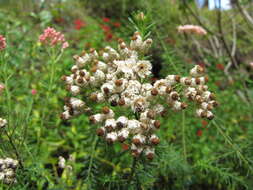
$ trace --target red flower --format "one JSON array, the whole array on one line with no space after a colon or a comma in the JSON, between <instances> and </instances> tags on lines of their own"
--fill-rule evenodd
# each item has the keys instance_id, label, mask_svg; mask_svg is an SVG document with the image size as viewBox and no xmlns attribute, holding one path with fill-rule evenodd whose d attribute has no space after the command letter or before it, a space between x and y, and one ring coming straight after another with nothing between
<instances>
[{"instance_id":1,"label":"red flower","mask_svg":"<svg viewBox=\"0 0 253 190\"><path fill-rule=\"evenodd\" d=\"M197 62L196 64L202 67L203 68L205 68L205 62L201 61Z\"/></svg>"},{"instance_id":2,"label":"red flower","mask_svg":"<svg viewBox=\"0 0 253 190\"><path fill-rule=\"evenodd\" d=\"M198 137L202 136L203 132L203 131L199 129L196 134Z\"/></svg>"},{"instance_id":3,"label":"red flower","mask_svg":"<svg viewBox=\"0 0 253 190\"><path fill-rule=\"evenodd\" d=\"M109 26L105 25L101 25L102 30L105 32L110 32L111 30L111 28Z\"/></svg>"},{"instance_id":4,"label":"red flower","mask_svg":"<svg viewBox=\"0 0 253 190\"><path fill-rule=\"evenodd\" d=\"M110 22L110 19L108 17L104 17L103 19L102 17L103 22L107 22L106 23Z\"/></svg>"},{"instance_id":5,"label":"red flower","mask_svg":"<svg viewBox=\"0 0 253 190\"><path fill-rule=\"evenodd\" d=\"M105 39L106 41L110 41L113 37L113 34L111 33L105 33Z\"/></svg>"},{"instance_id":6,"label":"red flower","mask_svg":"<svg viewBox=\"0 0 253 190\"><path fill-rule=\"evenodd\" d=\"M113 25L114 27L119 28L121 25L121 23L119 22L114 22Z\"/></svg>"},{"instance_id":7,"label":"red flower","mask_svg":"<svg viewBox=\"0 0 253 190\"><path fill-rule=\"evenodd\" d=\"M216 64L216 68L219 70L223 71L224 69L224 65L222 64Z\"/></svg>"},{"instance_id":8,"label":"red flower","mask_svg":"<svg viewBox=\"0 0 253 190\"><path fill-rule=\"evenodd\" d=\"M206 127L208 124L209 123L205 120L202 120L201 124L202 122L202 127Z\"/></svg>"},{"instance_id":9,"label":"red flower","mask_svg":"<svg viewBox=\"0 0 253 190\"><path fill-rule=\"evenodd\" d=\"M86 26L86 23L80 19L76 19L74 22L76 31L77 30L81 30L80 29Z\"/></svg>"},{"instance_id":10,"label":"red flower","mask_svg":"<svg viewBox=\"0 0 253 190\"><path fill-rule=\"evenodd\" d=\"M122 150L124 150L125 151L129 149L129 145L128 145L124 143L123 142L121 146Z\"/></svg>"}]
</instances>

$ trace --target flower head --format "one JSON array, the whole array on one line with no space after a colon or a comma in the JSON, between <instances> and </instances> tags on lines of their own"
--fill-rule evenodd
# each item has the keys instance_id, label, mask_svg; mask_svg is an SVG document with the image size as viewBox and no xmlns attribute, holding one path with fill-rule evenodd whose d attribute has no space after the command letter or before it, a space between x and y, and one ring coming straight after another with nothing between
<instances>
[{"instance_id":1,"label":"flower head","mask_svg":"<svg viewBox=\"0 0 253 190\"><path fill-rule=\"evenodd\" d=\"M119 28L121 25L121 23L119 22L114 22L113 25L114 27Z\"/></svg>"},{"instance_id":2,"label":"flower head","mask_svg":"<svg viewBox=\"0 0 253 190\"><path fill-rule=\"evenodd\" d=\"M31 92L32 95L36 95L37 94L37 90L36 89L32 89Z\"/></svg>"},{"instance_id":3,"label":"flower head","mask_svg":"<svg viewBox=\"0 0 253 190\"><path fill-rule=\"evenodd\" d=\"M213 119L214 115L212 111L217 105L214 94L209 91L207 85L208 78L204 76L204 68L196 64L190 71L188 76L168 75L166 78L157 80L152 83L147 83L152 76L152 65L150 61L145 60L145 56L152 43L152 39L143 39L138 31L133 36L129 45L122 40L118 40L118 50L108 46L106 47L98 54L95 49L91 49L89 53L85 53L80 56L74 56L76 63L72 68L70 76L63 76L62 78L68 88L66 88L74 97L66 98L64 109L61 118L67 120L84 113L94 113L89 117L90 123L99 125L96 131L97 135L105 139L108 144L112 144L116 142L130 142L129 147L133 156L138 157L144 154L148 160L153 160L155 153L155 146L159 145L160 139L155 133L160 128L161 124L157 117L166 116L167 110L177 112L187 108L187 104L181 100L189 100L197 104L196 116L203 118ZM86 92L85 96L89 98L93 103L100 103L108 105L99 110L98 106L90 107L80 98L83 92ZM125 112L115 112L121 109ZM124 145L124 150L129 148ZM113 109L110 107L117 107Z\"/></svg>"},{"instance_id":4,"label":"flower head","mask_svg":"<svg viewBox=\"0 0 253 190\"><path fill-rule=\"evenodd\" d=\"M83 20L79 19L75 19L77 20L74 20L75 29L78 30L79 30L87 25L86 24Z\"/></svg>"},{"instance_id":5,"label":"flower head","mask_svg":"<svg viewBox=\"0 0 253 190\"><path fill-rule=\"evenodd\" d=\"M45 29L43 33L39 36L39 40L42 44L51 46L52 47L57 45L61 45L63 47L61 47L62 49L66 48L68 44L65 39L64 34L60 33L62 32L58 32L53 28L52 28L49 27Z\"/></svg>"},{"instance_id":6,"label":"flower head","mask_svg":"<svg viewBox=\"0 0 253 190\"><path fill-rule=\"evenodd\" d=\"M110 22L110 18L106 17L102 18L103 22L107 22L106 23Z\"/></svg>"},{"instance_id":7,"label":"flower head","mask_svg":"<svg viewBox=\"0 0 253 190\"><path fill-rule=\"evenodd\" d=\"M182 25L184 26L180 26L177 28L179 33L186 33L193 34L202 35L206 35L207 33L205 29L200 26L194 25Z\"/></svg>"},{"instance_id":8,"label":"flower head","mask_svg":"<svg viewBox=\"0 0 253 190\"><path fill-rule=\"evenodd\" d=\"M0 84L0 95L2 93L5 88L4 84Z\"/></svg>"},{"instance_id":9,"label":"flower head","mask_svg":"<svg viewBox=\"0 0 253 190\"><path fill-rule=\"evenodd\" d=\"M0 51L4 50L6 47L6 40L4 36L0 35Z\"/></svg>"}]
</instances>

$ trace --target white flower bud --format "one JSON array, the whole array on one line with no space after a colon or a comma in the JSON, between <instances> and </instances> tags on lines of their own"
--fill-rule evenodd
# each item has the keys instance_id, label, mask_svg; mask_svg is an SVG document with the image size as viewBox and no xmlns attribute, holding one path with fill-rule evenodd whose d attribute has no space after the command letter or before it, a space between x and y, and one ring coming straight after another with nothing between
<instances>
[{"instance_id":1,"label":"white flower bud","mask_svg":"<svg viewBox=\"0 0 253 190\"><path fill-rule=\"evenodd\" d=\"M105 75L103 71L99 70L97 70L94 74L95 79L99 81L103 81L105 79Z\"/></svg>"},{"instance_id":2,"label":"white flower bud","mask_svg":"<svg viewBox=\"0 0 253 190\"><path fill-rule=\"evenodd\" d=\"M209 91L205 91L204 93L203 91L202 97L205 101L209 101L211 99L212 93Z\"/></svg>"},{"instance_id":3,"label":"white flower bud","mask_svg":"<svg viewBox=\"0 0 253 190\"><path fill-rule=\"evenodd\" d=\"M205 110L201 109L197 109L196 112L197 116L203 118L207 117L207 112Z\"/></svg>"},{"instance_id":4,"label":"white flower bud","mask_svg":"<svg viewBox=\"0 0 253 190\"><path fill-rule=\"evenodd\" d=\"M76 73L79 69L77 65L73 65L75 66L72 66L71 71L72 73Z\"/></svg>"},{"instance_id":5,"label":"white flower bud","mask_svg":"<svg viewBox=\"0 0 253 190\"><path fill-rule=\"evenodd\" d=\"M105 126L104 126L107 131L109 132L113 131L116 127L116 123L115 119L107 119L105 122Z\"/></svg>"},{"instance_id":6,"label":"white flower bud","mask_svg":"<svg viewBox=\"0 0 253 190\"><path fill-rule=\"evenodd\" d=\"M72 108L76 109L80 109L84 107L85 106L85 102L82 101L82 100L75 98L71 97L73 98L70 98L70 102L69 100L71 107L72 105Z\"/></svg>"},{"instance_id":7,"label":"white flower bud","mask_svg":"<svg viewBox=\"0 0 253 190\"><path fill-rule=\"evenodd\" d=\"M182 109L181 106L181 102L177 101L173 102L173 107L176 111L177 109L177 111Z\"/></svg>"},{"instance_id":8,"label":"white flower bud","mask_svg":"<svg viewBox=\"0 0 253 190\"><path fill-rule=\"evenodd\" d=\"M101 61L98 61L96 65L98 70L100 70L104 72L107 70L108 66L107 64Z\"/></svg>"},{"instance_id":9,"label":"white flower bud","mask_svg":"<svg viewBox=\"0 0 253 190\"><path fill-rule=\"evenodd\" d=\"M5 178L5 174L2 172L0 172L0 180L3 180Z\"/></svg>"},{"instance_id":10,"label":"white flower bud","mask_svg":"<svg viewBox=\"0 0 253 190\"><path fill-rule=\"evenodd\" d=\"M61 114L61 119L66 120L70 120L68 119L72 118L72 116L69 111L69 110L65 111Z\"/></svg>"},{"instance_id":11,"label":"white flower bud","mask_svg":"<svg viewBox=\"0 0 253 190\"><path fill-rule=\"evenodd\" d=\"M210 120L212 120L214 117L213 113L211 111L207 111L207 116L206 117Z\"/></svg>"},{"instance_id":12,"label":"white flower bud","mask_svg":"<svg viewBox=\"0 0 253 190\"><path fill-rule=\"evenodd\" d=\"M79 94L80 92L80 87L75 85L70 85L69 87L68 85L68 90L75 96Z\"/></svg>"},{"instance_id":13,"label":"white flower bud","mask_svg":"<svg viewBox=\"0 0 253 190\"><path fill-rule=\"evenodd\" d=\"M180 77L177 75L169 75L164 79L168 82L166 84L169 86L171 86L177 83L178 81L179 83Z\"/></svg>"},{"instance_id":14,"label":"white flower bud","mask_svg":"<svg viewBox=\"0 0 253 190\"><path fill-rule=\"evenodd\" d=\"M110 113L104 114L104 116L106 119L110 119L114 118L115 114L114 114L113 110L110 109L109 112Z\"/></svg>"},{"instance_id":15,"label":"white flower bud","mask_svg":"<svg viewBox=\"0 0 253 190\"><path fill-rule=\"evenodd\" d=\"M132 139L132 143L136 145L143 145L145 143L146 139L147 138L143 135L139 134L135 135L134 135Z\"/></svg>"},{"instance_id":16,"label":"white flower bud","mask_svg":"<svg viewBox=\"0 0 253 190\"><path fill-rule=\"evenodd\" d=\"M165 109L163 105L159 104L158 104L153 108L155 109L153 109L156 114L158 114L162 113Z\"/></svg>"},{"instance_id":17,"label":"white flower bud","mask_svg":"<svg viewBox=\"0 0 253 190\"><path fill-rule=\"evenodd\" d=\"M73 85L74 81L72 77L70 76L64 76L61 78L66 84L71 85Z\"/></svg>"},{"instance_id":18,"label":"white flower bud","mask_svg":"<svg viewBox=\"0 0 253 190\"><path fill-rule=\"evenodd\" d=\"M140 132L141 131L140 122L137 120L128 120L127 128L128 128L130 133L135 134Z\"/></svg>"},{"instance_id":19,"label":"white flower bud","mask_svg":"<svg viewBox=\"0 0 253 190\"><path fill-rule=\"evenodd\" d=\"M107 52L109 56L108 59L110 60L114 60L119 58L119 53L118 55L117 51L112 48L108 46L106 47L105 48L106 53Z\"/></svg>"},{"instance_id":20,"label":"white flower bud","mask_svg":"<svg viewBox=\"0 0 253 190\"><path fill-rule=\"evenodd\" d=\"M191 85L192 83L192 82L191 78L187 77L183 77L181 78L180 79L180 83L184 85Z\"/></svg>"},{"instance_id":21,"label":"white flower bud","mask_svg":"<svg viewBox=\"0 0 253 190\"><path fill-rule=\"evenodd\" d=\"M117 119L116 124L117 122L117 127L120 128L126 127L128 123L128 118L124 116L121 116Z\"/></svg>"},{"instance_id":22,"label":"white flower bud","mask_svg":"<svg viewBox=\"0 0 253 190\"><path fill-rule=\"evenodd\" d=\"M143 45L142 36L141 38L140 34L137 34L133 36L131 41L130 44L130 48L137 51L141 50Z\"/></svg>"},{"instance_id":23,"label":"white flower bud","mask_svg":"<svg viewBox=\"0 0 253 190\"><path fill-rule=\"evenodd\" d=\"M89 117L91 118L89 118L92 123L97 124L95 123L100 123L105 120L105 115L103 114L96 114L91 116Z\"/></svg>"},{"instance_id":24,"label":"white flower bud","mask_svg":"<svg viewBox=\"0 0 253 190\"><path fill-rule=\"evenodd\" d=\"M65 169L63 168L65 168L65 164L66 162L65 157L64 159L61 155L59 158L58 164L59 168Z\"/></svg>"},{"instance_id":25,"label":"white flower bud","mask_svg":"<svg viewBox=\"0 0 253 190\"><path fill-rule=\"evenodd\" d=\"M90 57L89 54L85 53L86 54L80 57L81 56L77 56L75 57L76 61L76 65L78 68L82 68L90 61Z\"/></svg>"},{"instance_id":26,"label":"white flower bud","mask_svg":"<svg viewBox=\"0 0 253 190\"><path fill-rule=\"evenodd\" d=\"M153 145L158 145L160 142L159 138L157 138L159 137L154 134L153 133L149 139L149 142Z\"/></svg>"},{"instance_id":27,"label":"white flower bud","mask_svg":"<svg viewBox=\"0 0 253 190\"><path fill-rule=\"evenodd\" d=\"M117 137L117 133L115 132L110 132L112 133L107 133L106 138L106 139L108 143L112 143L116 141L118 136Z\"/></svg>"},{"instance_id":28,"label":"white flower bud","mask_svg":"<svg viewBox=\"0 0 253 190\"><path fill-rule=\"evenodd\" d=\"M208 86L206 85L201 85L197 87L198 90L202 92L203 91L207 91L208 90Z\"/></svg>"},{"instance_id":29,"label":"white flower bud","mask_svg":"<svg viewBox=\"0 0 253 190\"><path fill-rule=\"evenodd\" d=\"M124 128L122 129L118 132L118 139L120 142L124 142L128 137L129 136L129 132L128 129Z\"/></svg>"},{"instance_id":30,"label":"white flower bud","mask_svg":"<svg viewBox=\"0 0 253 190\"><path fill-rule=\"evenodd\" d=\"M155 154L154 149L155 148L147 147L144 151L145 154L148 159L151 160L153 159Z\"/></svg>"},{"instance_id":31,"label":"white flower bud","mask_svg":"<svg viewBox=\"0 0 253 190\"><path fill-rule=\"evenodd\" d=\"M0 118L0 128L4 127L5 125L6 127L7 121L6 119Z\"/></svg>"},{"instance_id":32,"label":"white flower bud","mask_svg":"<svg viewBox=\"0 0 253 190\"><path fill-rule=\"evenodd\" d=\"M92 48L91 47L89 55L91 60L97 59L98 58L98 54L96 50Z\"/></svg>"},{"instance_id":33,"label":"white flower bud","mask_svg":"<svg viewBox=\"0 0 253 190\"><path fill-rule=\"evenodd\" d=\"M143 53L146 53L149 49L151 46L153 41L151 40L153 39L148 38L150 39L145 40L142 45L141 50Z\"/></svg>"},{"instance_id":34,"label":"white flower bud","mask_svg":"<svg viewBox=\"0 0 253 190\"><path fill-rule=\"evenodd\" d=\"M159 79L161 80L157 80L154 84L154 88L158 90L159 95L165 95L166 94L167 84L167 80L163 79Z\"/></svg>"},{"instance_id":35,"label":"white flower bud","mask_svg":"<svg viewBox=\"0 0 253 190\"><path fill-rule=\"evenodd\" d=\"M203 74L204 70L204 68L200 67L202 66L196 65L190 70L190 75L193 75L191 76L196 77L202 74Z\"/></svg>"},{"instance_id":36,"label":"white flower bud","mask_svg":"<svg viewBox=\"0 0 253 190\"><path fill-rule=\"evenodd\" d=\"M104 94L100 92L98 93L99 92L95 92L91 94L92 100L100 103L105 101L105 99Z\"/></svg>"},{"instance_id":37,"label":"white flower bud","mask_svg":"<svg viewBox=\"0 0 253 190\"><path fill-rule=\"evenodd\" d=\"M113 93L114 87L115 86L111 83L104 83L101 88L101 91L105 94L107 95Z\"/></svg>"},{"instance_id":38,"label":"white flower bud","mask_svg":"<svg viewBox=\"0 0 253 190\"><path fill-rule=\"evenodd\" d=\"M143 147L138 147L134 144L131 145L132 155L136 157L137 157L142 153L143 149Z\"/></svg>"},{"instance_id":39,"label":"white flower bud","mask_svg":"<svg viewBox=\"0 0 253 190\"><path fill-rule=\"evenodd\" d=\"M110 57L109 53L106 52L105 51L102 55L103 60L106 62L110 61Z\"/></svg>"},{"instance_id":40,"label":"white flower bud","mask_svg":"<svg viewBox=\"0 0 253 190\"><path fill-rule=\"evenodd\" d=\"M138 73L137 74L140 78L144 78L148 77L151 73L152 66L150 62L145 60L140 60L142 61L138 61L136 65L133 68L134 72Z\"/></svg>"}]
</instances>

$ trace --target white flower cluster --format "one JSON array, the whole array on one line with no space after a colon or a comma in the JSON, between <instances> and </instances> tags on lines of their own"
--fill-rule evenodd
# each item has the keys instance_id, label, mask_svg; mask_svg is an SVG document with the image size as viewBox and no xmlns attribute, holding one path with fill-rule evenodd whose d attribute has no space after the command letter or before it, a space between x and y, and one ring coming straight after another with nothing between
<instances>
[{"instance_id":1,"label":"white flower cluster","mask_svg":"<svg viewBox=\"0 0 253 190\"><path fill-rule=\"evenodd\" d=\"M213 115L210 110L217 104L212 93L208 91L206 86L207 78L202 76L204 70L199 66L195 66L190 72L190 77L181 77L177 75L169 75L164 79L157 80L153 85L148 82L151 75L152 64L147 60L139 60L148 50L152 43L152 39L143 40L140 34L137 31L132 38L129 47L123 40L119 40L118 51L110 47L107 47L99 53L92 48L89 53L84 53L80 56L74 56L76 63L71 69L72 74L68 76L63 76L62 79L66 83L67 89L73 96L81 97L80 99L75 97L67 98L61 118L66 120L85 112L89 113L93 111L88 105L95 104L93 102L107 104L107 106L103 107L100 113L91 115L89 119L92 123L102 125L97 130L97 134L105 138L108 143L112 143L117 141L122 143L127 140L131 139L131 145L132 155L137 157L144 153L148 159L153 159L154 155L154 146L160 143L159 137L155 135L155 131L160 128L160 123L157 117L165 115L168 108L177 111L187 108L187 104L181 101L180 95L177 89L179 85L185 88L184 95L191 100L195 101L201 106L197 111L198 116L212 119ZM120 107L119 111L113 107ZM85 103L82 99L85 98Z\"/></svg>"},{"instance_id":2,"label":"white flower cluster","mask_svg":"<svg viewBox=\"0 0 253 190\"><path fill-rule=\"evenodd\" d=\"M9 184L16 183L15 172L18 165L18 161L11 158L6 158L4 159L0 159L0 180L4 182L2 183Z\"/></svg>"},{"instance_id":3,"label":"white flower cluster","mask_svg":"<svg viewBox=\"0 0 253 190\"><path fill-rule=\"evenodd\" d=\"M64 157L60 156L59 156L58 160L59 158L58 164L59 168L63 169L67 169L68 171L72 171L72 166L70 164L66 164L66 159ZM73 162L74 160L72 156L70 156L70 159L69 157L68 162Z\"/></svg>"}]
</instances>

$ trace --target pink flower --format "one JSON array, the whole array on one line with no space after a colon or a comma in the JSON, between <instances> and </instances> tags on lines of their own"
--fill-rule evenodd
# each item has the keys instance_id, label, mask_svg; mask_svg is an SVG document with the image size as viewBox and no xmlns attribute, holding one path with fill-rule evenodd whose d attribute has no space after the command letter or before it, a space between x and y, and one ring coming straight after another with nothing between
<instances>
[{"instance_id":1,"label":"pink flower","mask_svg":"<svg viewBox=\"0 0 253 190\"><path fill-rule=\"evenodd\" d=\"M62 45L62 47L63 49L67 47L68 47L68 45L63 34L60 32L58 32L53 28L48 27L48 28L44 30L44 33L39 36L39 40L42 44L47 45L54 46L58 45Z\"/></svg>"},{"instance_id":2,"label":"pink flower","mask_svg":"<svg viewBox=\"0 0 253 190\"><path fill-rule=\"evenodd\" d=\"M62 49L64 49L68 47L69 47L69 43L68 42L64 42L62 45Z\"/></svg>"},{"instance_id":3,"label":"pink flower","mask_svg":"<svg viewBox=\"0 0 253 190\"><path fill-rule=\"evenodd\" d=\"M37 94L37 90L36 89L32 89L31 92L32 95L36 95Z\"/></svg>"},{"instance_id":4,"label":"pink flower","mask_svg":"<svg viewBox=\"0 0 253 190\"><path fill-rule=\"evenodd\" d=\"M180 26L177 28L179 33L187 33L201 35L206 35L207 33L205 29L200 26L194 25L182 25L184 26Z\"/></svg>"},{"instance_id":5,"label":"pink flower","mask_svg":"<svg viewBox=\"0 0 253 190\"><path fill-rule=\"evenodd\" d=\"M0 95L2 93L5 88L6 87L2 84L0 84Z\"/></svg>"},{"instance_id":6,"label":"pink flower","mask_svg":"<svg viewBox=\"0 0 253 190\"><path fill-rule=\"evenodd\" d=\"M4 50L6 47L6 40L4 36L0 35L0 51Z\"/></svg>"},{"instance_id":7,"label":"pink flower","mask_svg":"<svg viewBox=\"0 0 253 190\"><path fill-rule=\"evenodd\" d=\"M253 62L250 62L249 65L252 70L253 68Z\"/></svg>"}]
</instances>

